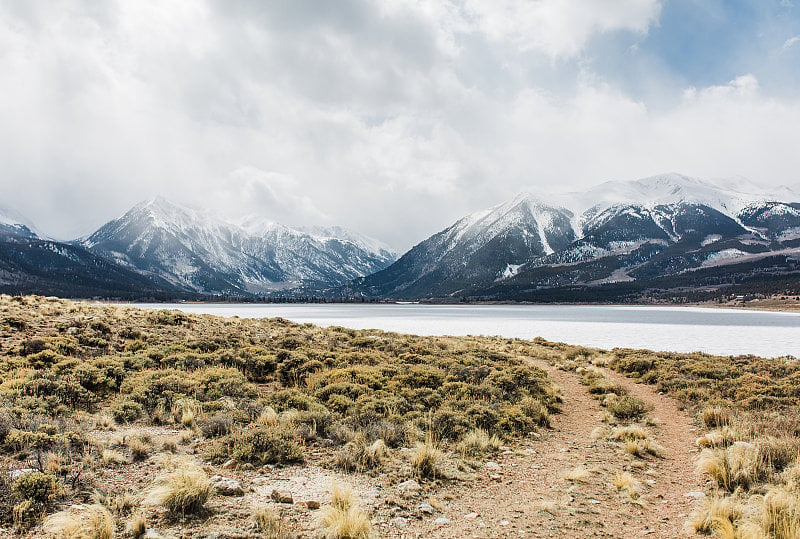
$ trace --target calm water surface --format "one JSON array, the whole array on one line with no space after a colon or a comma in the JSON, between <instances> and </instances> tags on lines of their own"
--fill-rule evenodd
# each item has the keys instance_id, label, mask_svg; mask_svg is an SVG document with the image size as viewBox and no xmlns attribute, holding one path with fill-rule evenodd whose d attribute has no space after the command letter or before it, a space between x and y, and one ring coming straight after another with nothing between
<instances>
[{"instance_id":1,"label":"calm water surface","mask_svg":"<svg viewBox=\"0 0 800 539\"><path fill-rule=\"evenodd\" d=\"M484 335L528 339L540 337L548 340L602 348L625 347L681 352L701 351L720 355L749 354L771 357L786 355L800 356L800 313L787 313L708 308L655 306L539 306L479 305L317 304L137 304L138 308L177 309L185 312L244 318L282 317L293 321L324 326L335 325L359 329L375 329L423 335Z\"/></svg>"}]
</instances>

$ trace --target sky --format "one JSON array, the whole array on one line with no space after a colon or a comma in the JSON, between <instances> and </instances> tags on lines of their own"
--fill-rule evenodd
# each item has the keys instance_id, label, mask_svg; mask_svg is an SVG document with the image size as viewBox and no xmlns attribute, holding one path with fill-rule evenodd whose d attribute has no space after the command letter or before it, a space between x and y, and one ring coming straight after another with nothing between
<instances>
[{"instance_id":1,"label":"sky","mask_svg":"<svg viewBox=\"0 0 800 539\"><path fill-rule=\"evenodd\" d=\"M764 186L800 185L800 0L274 0L0 0L0 204L26 215L45 235L66 240L87 234L140 201L157 196L236 217L253 213L289 225L341 225L378 238L401 252L468 213L497 204L523 191L542 194L583 189L607 180L630 180L670 171L708 179L742 176Z\"/></svg>"}]
</instances>

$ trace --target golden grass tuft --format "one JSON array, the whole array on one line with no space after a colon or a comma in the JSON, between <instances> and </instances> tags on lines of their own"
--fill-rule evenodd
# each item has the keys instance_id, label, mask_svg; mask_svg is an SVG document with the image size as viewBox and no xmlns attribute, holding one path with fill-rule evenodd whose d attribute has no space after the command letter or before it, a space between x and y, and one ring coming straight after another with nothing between
<instances>
[{"instance_id":1,"label":"golden grass tuft","mask_svg":"<svg viewBox=\"0 0 800 539\"><path fill-rule=\"evenodd\" d=\"M698 472L709 477L719 488L732 492L735 488L740 487L746 490L757 480L763 468L763 462L759 457L758 449L751 443L737 442L725 449L704 449L698 459L697 468Z\"/></svg>"},{"instance_id":2,"label":"golden grass tuft","mask_svg":"<svg viewBox=\"0 0 800 539\"><path fill-rule=\"evenodd\" d=\"M411 463L413 468L420 477L434 478L438 471L438 467L443 457L442 451L440 451L430 435L427 435L425 441L417 444Z\"/></svg>"},{"instance_id":3,"label":"golden grass tuft","mask_svg":"<svg viewBox=\"0 0 800 539\"><path fill-rule=\"evenodd\" d=\"M729 497L715 495L706 497L703 507L699 508L691 515L689 523L695 532L707 534L714 533L724 533L727 528L726 523L731 526L742 518L743 510L742 506Z\"/></svg>"},{"instance_id":4,"label":"golden grass tuft","mask_svg":"<svg viewBox=\"0 0 800 539\"><path fill-rule=\"evenodd\" d=\"M332 498L331 505L326 507L322 512L320 519L325 539L369 539L372 535L372 528L368 517L360 507L356 504L350 486L342 489L335 483L332 489Z\"/></svg>"},{"instance_id":5,"label":"golden grass tuft","mask_svg":"<svg viewBox=\"0 0 800 539\"><path fill-rule=\"evenodd\" d=\"M628 472L616 472L613 478L613 485L618 491L625 492L632 500L636 500L640 497L644 490L642 483L631 474Z\"/></svg>"},{"instance_id":6,"label":"golden grass tuft","mask_svg":"<svg viewBox=\"0 0 800 539\"><path fill-rule=\"evenodd\" d=\"M111 449L106 449L102 451L101 457L104 464L108 466L112 465L121 464L127 464L128 460L125 455L118 451Z\"/></svg>"},{"instance_id":7,"label":"golden grass tuft","mask_svg":"<svg viewBox=\"0 0 800 539\"><path fill-rule=\"evenodd\" d=\"M575 467L564 471L562 475L562 478L568 481L573 482L586 482L591 475L591 471L583 465L579 465Z\"/></svg>"},{"instance_id":8,"label":"golden grass tuft","mask_svg":"<svg viewBox=\"0 0 800 539\"><path fill-rule=\"evenodd\" d=\"M789 492L781 488L773 488L768 491L763 500L761 520L762 529L776 539L800 539L800 499L796 493Z\"/></svg>"},{"instance_id":9,"label":"golden grass tuft","mask_svg":"<svg viewBox=\"0 0 800 539\"><path fill-rule=\"evenodd\" d=\"M113 517L105 507L99 504L74 505L66 510L56 513L46 518L43 523L43 529L50 534L65 539L113 539L115 529Z\"/></svg>"},{"instance_id":10,"label":"golden grass tuft","mask_svg":"<svg viewBox=\"0 0 800 539\"><path fill-rule=\"evenodd\" d=\"M143 504L163 507L172 513L181 515L197 513L202 509L212 492L212 485L206 473L199 467L190 467L178 469L168 472L157 478L151 486L145 492Z\"/></svg>"},{"instance_id":11,"label":"golden grass tuft","mask_svg":"<svg viewBox=\"0 0 800 539\"><path fill-rule=\"evenodd\" d=\"M484 429L474 429L465 434L458 446L460 453L465 456L477 456L485 453L497 451L503 443L501 439L496 435L489 435Z\"/></svg>"},{"instance_id":12,"label":"golden grass tuft","mask_svg":"<svg viewBox=\"0 0 800 539\"><path fill-rule=\"evenodd\" d=\"M624 449L626 453L639 458L643 458L649 456L663 458L666 452L665 448L650 438L646 438L644 439L630 439L625 442Z\"/></svg>"},{"instance_id":13,"label":"golden grass tuft","mask_svg":"<svg viewBox=\"0 0 800 539\"><path fill-rule=\"evenodd\" d=\"M135 539L141 539L146 535L147 531L147 522L145 516L140 513L131 518L126 525L126 529L129 534Z\"/></svg>"},{"instance_id":14,"label":"golden grass tuft","mask_svg":"<svg viewBox=\"0 0 800 539\"><path fill-rule=\"evenodd\" d=\"M731 421L731 414L729 410L720 406L705 406L699 415L702 423L706 428L713 429L718 429L724 427L729 426Z\"/></svg>"},{"instance_id":15,"label":"golden grass tuft","mask_svg":"<svg viewBox=\"0 0 800 539\"><path fill-rule=\"evenodd\" d=\"M286 522L280 513L272 507L260 506L255 509L253 516L257 529L265 539L289 539L293 537Z\"/></svg>"}]
</instances>

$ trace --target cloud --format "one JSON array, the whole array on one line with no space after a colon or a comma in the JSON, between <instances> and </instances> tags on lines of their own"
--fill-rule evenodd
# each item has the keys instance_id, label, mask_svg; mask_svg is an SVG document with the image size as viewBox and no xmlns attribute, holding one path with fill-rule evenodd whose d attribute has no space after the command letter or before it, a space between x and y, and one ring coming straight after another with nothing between
<instances>
[{"instance_id":1,"label":"cloud","mask_svg":"<svg viewBox=\"0 0 800 539\"><path fill-rule=\"evenodd\" d=\"M782 49L783 51L787 51L793 47L797 42L800 42L800 35L796 35L786 40L783 44Z\"/></svg>"},{"instance_id":2,"label":"cloud","mask_svg":"<svg viewBox=\"0 0 800 539\"><path fill-rule=\"evenodd\" d=\"M701 176L745 175L766 182L797 184L800 160L793 147L800 121L800 102L795 91L776 96L761 73L746 68L711 82L688 80L658 64L658 51L636 46L656 30L668 5L654 0L502 0L497 2L400 0L258 2L243 0L109 2L42 5L34 2L0 3L0 196L51 235L65 239L84 234L143 199L157 195L230 213L255 213L289 224L340 224L377 237L402 250L466 214L525 190L572 190L610 179L628 179L670 170ZM629 77L659 91L637 93L618 73L632 65Z\"/></svg>"},{"instance_id":3,"label":"cloud","mask_svg":"<svg viewBox=\"0 0 800 539\"><path fill-rule=\"evenodd\" d=\"M492 2L483 2L479 0L467 0L465 9L475 17L475 26L495 41L512 41L519 49L541 51L553 58L574 56L580 53L593 34L621 30L644 33L657 21L661 8L661 2L657 0L603 0L588 2L577 0L542 0L533 2L524 0L499 0Z\"/></svg>"}]
</instances>

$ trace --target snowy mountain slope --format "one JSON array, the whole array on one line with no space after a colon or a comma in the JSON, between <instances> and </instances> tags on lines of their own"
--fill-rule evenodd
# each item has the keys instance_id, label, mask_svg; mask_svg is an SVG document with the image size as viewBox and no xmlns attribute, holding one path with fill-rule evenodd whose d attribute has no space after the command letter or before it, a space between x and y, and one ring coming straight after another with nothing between
<instances>
[{"instance_id":1,"label":"snowy mountain slope","mask_svg":"<svg viewBox=\"0 0 800 539\"><path fill-rule=\"evenodd\" d=\"M258 294L303 284L322 287L334 286L383 268L396 259L389 249L374 251L368 248L376 242L339 229L345 237L335 237L336 229L321 236L297 230L258 217L249 217L237 224L229 222L209 212L180 206L160 197L136 205L124 215L108 223L78 243L93 252L111 259L131 269L162 278L183 290L209 294Z\"/></svg>"},{"instance_id":2,"label":"snowy mountain slope","mask_svg":"<svg viewBox=\"0 0 800 539\"><path fill-rule=\"evenodd\" d=\"M365 278L361 284L372 295L443 293L456 287L467 286L476 281L490 281L503 274L513 274L516 268L532 259L563 249L576 239L570 221L573 215L567 210L550 206L527 194L522 194L508 202L464 217L448 228L417 245L387 269Z\"/></svg>"},{"instance_id":3,"label":"snowy mountain slope","mask_svg":"<svg viewBox=\"0 0 800 539\"><path fill-rule=\"evenodd\" d=\"M390 267L355 283L354 292L369 296L419 297L463 294L467 291L524 282L536 287L577 286L671 275L696 268L735 262L739 255L777 251L800 244L800 205L791 200L795 192L786 188L767 193L743 178L713 182L672 174L666 174L638 180L607 182L583 192L539 197L524 193L503 204L464 217L450 227L420 243Z\"/></svg>"},{"instance_id":4,"label":"snowy mountain slope","mask_svg":"<svg viewBox=\"0 0 800 539\"><path fill-rule=\"evenodd\" d=\"M15 211L5 208L0 207L0 234L10 234L33 238L40 237L34 225L24 217Z\"/></svg>"}]
</instances>

